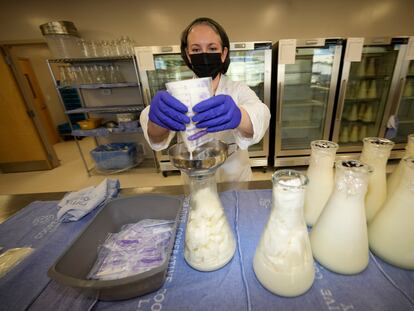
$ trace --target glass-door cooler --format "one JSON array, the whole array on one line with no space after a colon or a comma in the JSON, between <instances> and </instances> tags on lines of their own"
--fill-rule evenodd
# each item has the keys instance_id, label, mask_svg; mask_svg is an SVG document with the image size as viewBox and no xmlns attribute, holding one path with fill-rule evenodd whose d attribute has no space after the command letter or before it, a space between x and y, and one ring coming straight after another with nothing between
<instances>
[{"instance_id":1,"label":"glass-door cooler","mask_svg":"<svg viewBox=\"0 0 414 311\"><path fill-rule=\"evenodd\" d=\"M272 49L272 42L235 42L230 44L230 65L226 74L232 81L241 81L248 85L270 109L271 75ZM181 57L180 48L177 44L173 46L161 46L135 47L135 50L144 97L144 101L146 105L150 104L152 98L158 90L166 90L165 83L175 81L193 78L193 73L185 64ZM269 153L269 135L268 130L262 140L249 148L249 154L252 166L267 166ZM177 169L169 163L167 149L156 153L159 166L162 172ZM176 138L170 144L176 143Z\"/></svg>"},{"instance_id":2,"label":"glass-door cooler","mask_svg":"<svg viewBox=\"0 0 414 311\"><path fill-rule=\"evenodd\" d=\"M384 137L387 133L387 125L394 124L399 120L390 120L393 102L400 83L399 78L409 38L392 38L381 37L377 38L347 38L345 52L342 65L342 72L340 80L339 95L331 140L339 143L338 156L348 157L362 150L362 141L364 137ZM404 95L400 98L404 103L400 106L401 112L407 108ZM402 116L403 124L408 115ZM398 157L394 151L390 157ZM400 87L402 94L408 95ZM403 126L399 134L403 135ZM400 137L402 141L408 139Z\"/></svg>"},{"instance_id":3,"label":"glass-door cooler","mask_svg":"<svg viewBox=\"0 0 414 311\"><path fill-rule=\"evenodd\" d=\"M335 38L329 39L317 38L315 39L301 40L291 39L281 40L274 45L274 59L278 59L274 69L276 95L276 125L274 166L304 165L308 163L311 141L321 139L329 139L340 63L344 40Z\"/></svg>"},{"instance_id":4,"label":"glass-door cooler","mask_svg":"<svg viewBox=\"0 0 414 311\"><path fill-rule=\"evenodd\" d=\"M383 119L383 127L386 128L385 136L395 142L395 146L394 149L403 149L407 142L407 136L414 133L414 37L410 37L407 45L402 45L400 48L403 55L402 60L400 63L399 72L396 83L395 92L389 96L388 104L387 105L390 109L389 117Z\"/></svg>"}]
</instances>

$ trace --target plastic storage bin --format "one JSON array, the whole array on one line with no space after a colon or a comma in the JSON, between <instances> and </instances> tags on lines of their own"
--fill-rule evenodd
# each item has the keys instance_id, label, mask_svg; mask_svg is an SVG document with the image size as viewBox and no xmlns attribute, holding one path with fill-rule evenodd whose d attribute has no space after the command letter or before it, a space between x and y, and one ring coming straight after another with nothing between
<instances>
[{"instance_id":1,"label":"plastic storage bin","mask_svg":"<svg viewBox=\"0 0 414 311\"><path fill-rule=\"evenodd\" d=\"M97 169L104 171L119 170L123 170L134 167L139 164L142 160L143 150L142 146L138 147L135 143L113 143L101 145L94 149L90 152L92 157L96 164Z\"/></svg>"},{"instance_id":2,"label":"plastic storage bin","mask_svg":"<svg viewBox=\"0 0 414 311\"><path fill-rule=\"evenodd\" d=\"M116 300L127 299L148 293L156 290L162 286L165 280L169 261L179 220L179 216L182 205L182 200L176 197L157 195L140 195L112 200L104 207L89 225L68 248L48 271L48 276L64 285L79 289L84 294L103 300ZM172 237L169 242L167 250L167 258L161 266L139 274L115 280L90 280L86 278L98 255L98 248L105 240L108 233L119 232L122 226L129 223L135 223L144 219L162 219L175 221Z\"/></svg>"}]
</instances>

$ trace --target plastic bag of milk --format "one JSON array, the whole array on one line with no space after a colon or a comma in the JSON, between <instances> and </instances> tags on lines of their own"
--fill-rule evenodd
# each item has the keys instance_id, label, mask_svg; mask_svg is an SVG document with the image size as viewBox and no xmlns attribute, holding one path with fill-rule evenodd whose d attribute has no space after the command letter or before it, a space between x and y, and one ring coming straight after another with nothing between
<instances>
[{"instance_id":1,"label":"plastic bag of milk","mask_svg":"<svg viewBox=\"0 0 414 311\"><path fill-rule=\"evenodd\" d=\"M168 92L188 107L188 112L187 114L191 119L194 115L192 107L198 103L213 96L212 83L211 77L206 78L192 79L165 83ZM214 139L211 134L207 134L206 130L202 129L196 128L195 123L191 122L186 126L186 130L180 133L187 148L190 152L194 151L198 147Z\"/></svg>"}]
</instances>

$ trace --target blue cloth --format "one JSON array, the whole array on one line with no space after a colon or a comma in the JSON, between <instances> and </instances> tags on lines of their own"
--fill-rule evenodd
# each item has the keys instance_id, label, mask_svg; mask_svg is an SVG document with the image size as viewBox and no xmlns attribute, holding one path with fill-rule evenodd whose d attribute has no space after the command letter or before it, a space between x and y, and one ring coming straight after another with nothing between
<instances>
[{"instance_id":1,"label":"blue cloth","mask_svg":"<svg viewBox=\"0 0 414 311\"><path fill-rule=\"evenodd\" d=\"M212 272L201 272L191 269L184 260L183 255L185 224L188 208L188 201L184 206L164 286L156 292L130 300L111 302L94 301L71 290L47 281L46 272L66 246L77 234L75 225L79 231L86 223L86 219L90 219L90 214L79 222L59 224L55 231L43 236L53 244L43 243L42 247L34 245L37 251L13 270L23 271L9 276L9 280L6 285L0 278L0 305L7 310L20 310L30 305L34 310L46 310L53 306L59 306L61 310L87 309L93 306L93 310L236 310L396 310L401 311L414 310L414 272L395 268L372 256L368 268L359 275L351 276L338 275L327 270L316 263L316 272L315 281L311 289L302 296L294 298L284 298L272 294L262 287L256 278L252 266L252 262L256 247L269 216L271 204L271 190L256 190L254 191L233 191L222 193L221 197L227 217L235 232L239 232L240 252L236 252L232 261L222 269ZM0 228L0 244L10 247L32 245L24 242L33 235L15 230L17 234L15 242L12 234L7 235L9 240L3 238L6 228L2 224ZM41 215L34 213L19 214L13 221L9 221L7 229L12 225L16 226L20 223L30 224ZM54 203L43 203L52 211ZM42 210L36 202L37 210ZM242 266L240 256L244 256ZM23 285L26 281L32 285ZM32 269L27 268L22 270L23 265ZM38 257L32 257L37 253Z\"/></svg>"},{"instance_id":2,"label":"blue cloth","mask_svg":"<svg viewBox=\"0 0 414 311\"><path fill-rule=\"evenodd\" d=\"M118 180L112 180L104 179L98 186L94 186L83 189L76 192L71 192L64 196L64 198L58 203L59 209L57 216L59 221L63 222L76 221L80 219L97 207L105 204L109 200L118 194L120 185Z\"/></svg>"},{"instance_id":3,"label":"blue cloth","mask_svg":"<svg viewBox=\"0 0 414 311\"><path fill-rule=\"evenodd\" d=\"M78 222L60 223L57 218L57 202L34 202L29 205L0 225L0 244L5 248L1 251L6 251L12 248L30 246L35 250L24 260L0 279L0 309L5 310L24 310L31 305L44 290L50 281L47 275L47 271L80 232L89 224L93 217L100 208L97 209ZM44 310L48 309L46 303Z\"/></svg>"}]
</instances>

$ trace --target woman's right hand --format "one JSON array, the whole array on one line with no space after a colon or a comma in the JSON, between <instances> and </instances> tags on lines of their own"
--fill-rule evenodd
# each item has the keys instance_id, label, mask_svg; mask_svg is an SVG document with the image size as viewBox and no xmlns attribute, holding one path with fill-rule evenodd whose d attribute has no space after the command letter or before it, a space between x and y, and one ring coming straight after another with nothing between
<instances>
[{"instance_id":1,"label":"woman's right hand","mask_svg":"<svg viewBox=\"0 0 414 311\"><path fill-rule=\"evenodd\" d=\"M186 128L186 124L190 123L190 118L185 114L188 112L188 108L181 102L166 91L159 91L153 98L150 105L149 118L152 122L166 129L174 131L184 131Z\"/></svg>"}]
</instances>

